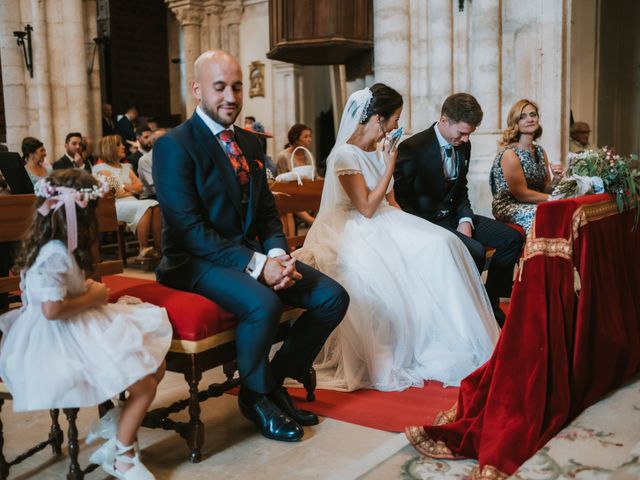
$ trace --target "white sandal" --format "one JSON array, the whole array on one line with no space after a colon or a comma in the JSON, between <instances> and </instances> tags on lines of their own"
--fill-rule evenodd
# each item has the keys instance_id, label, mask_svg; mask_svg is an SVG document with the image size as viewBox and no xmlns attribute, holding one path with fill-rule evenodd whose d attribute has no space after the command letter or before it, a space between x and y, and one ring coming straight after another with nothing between
<instances>
[{"instance_id":1,"label":"white sandal","mask_svg":"<svg viewBox=\"0 0 640 480\"><path fill-rule=\"evenodd\" d=\"M113 442L112 445L115 446L115 459L110 455L106 455L106 458L102 465L103 470L109 474L119 479L126 480L155 480L155 476L145 467L140 460L138 451L135 444L127 446L124 445L116 439L112 439L106 444ZM115 461L123 463L131 464L132 468L124 472L118 471L115 467ZM135 455L131 457L124 454L134 449Z\"/></svg>"}]
</instances>

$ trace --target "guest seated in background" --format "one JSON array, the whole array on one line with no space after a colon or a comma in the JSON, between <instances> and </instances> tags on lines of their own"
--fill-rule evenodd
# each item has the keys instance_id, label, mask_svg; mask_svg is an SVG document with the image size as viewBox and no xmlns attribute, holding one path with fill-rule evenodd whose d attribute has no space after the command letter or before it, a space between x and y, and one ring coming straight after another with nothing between
<instances>
[{"instance_id":1,"label":"guest seated in background","mask_svg":"<svg viewBox=\"0 0 640 480\"><path fill-rule=\"evenodd\" d=\"M82 144L82 135L78 132L71 132L66 135L65 142L65 154L53 163L53 170L72 168L82 168L89 172L91 171L91 165L85 162L81 152Z\"/></svg>"},{"instance_id":2,"label":"guest seated in background","mask_svg":"<svg viewBox=\"0 0 640 480\"><path fill-rule=\"evenodd\" d=\"M86 165L88 165L91 167L94 165L95 161L93 154L93 142L89 137L83 136L81 144L80 152Z\"/></svg>"},{"instance_id":3,"label":"guest seated in background","mask_svg":"<svg viewBox=\"0 0 640 480\"><path fill-rule=\"evenodd\" d=\"M512 106L507 118L507 127L500 142L502 149L497 155L490 172L490 184L493 196L492 213L496 219L504 222L519 224L527 233L532 224L538 204L548 200L553 187L552 182L563 175L562 165L552 164L553 177L551 176L547 154L541 146L534 141L542 135L542 128L539 122L539 110L536 104L526 99L521 99Z\"/></svg>"},{"instance_id":4,"label":"guest seated in background","mask_svg":"<svg viewBox=\"0 0 640 480\"><path fill-rule=\"evenodd\" d=\"M121 162L125 155L125 148L119 136L113 135L102 138L98 143L96 153L98 159L97 163L93 168L94 175L100 175L106 178L115 194L116 200L116 212L118 220L126 223L129 230L135 234L139 243L139 258L150 257L161 252L161 238L162 222L158 202L151 199L140 200L134 196L142 193L143 185L133 171L130 164ZM148 243L150 230L153 234L153 238L156 251Z\"/></svg>"},{"instance_id":5,"label":"guest seated in background","mask_svg":"<svg viewBox=\"0 0 640 480\"><path fill-rule=\"evenodd\" d=\"M43 143L34 137L24 137L21 148L25 164L25 168L29 177L34 185L41 179L47 176L53 170L51 166L45 162L46 154L46 150Z\"/></svg>"},{"instance_id":6,"label":"guest seated in background","mask_svg":"<svg viewBox=\"0 0 640 480\"><path fill-rule=\"evenodd\" d=\"M312 130L304 124L299 123L293 125L288 132L288 143L282 151L277 154L276 159L276 176L288 172L292 170L292 162L294 167L308 165L312 163L308 153L299 148L294 155L294 150L299 147L310 148L312 141ZM294 213L296 217L310 226L316 218L309 213L304 211ZM292 161L292 155L294 156Z\"/></svg>"},{"instance_id":7,"label":"guest seated in background","mask_svg":"<svg viewBox=\"0 0 640 480\"><path fill-rule=\"evenodd\" d=\"M570 152L577 153L587 150L591 150L595 147L589 143L590 129L589 125L586 122L578 121L572 124L570 130Z\"/></svg>"},{"instance_id":8,"label":"guest seated in background","mask_svg":"<svg viewBox=\"0 0 640 480\"><path fill-rule=\"evenodd\" d=\"M145 154L138 160L138 175L143 184L143 190L139 197L142 199L155 199L156 195L154 183L152 175L153 149ZM155 141L166 133L166 129L158 128L153 133L153 141L155 144Z\"/></svg>"},{"instance_id":9,"label":"guest seated in background","mask_svg":"<svg viewBox=\"0 0 640 480\"><path fill-rule=\"evenodd\" d=\"M136 129L136 135L137 149L126 157L126 161L130 163L134 172L138 172L138 164L139 160L142 156L150 151L153 145L153 137L151 129L148 127L141 127Z\"/></svg>"},{"instance_id":10,"label":"guest seated in background","mask_svg":"<svg viewBox=\"0 0 640 480\"><path fill-rule=\"evenodd\" d=\"M303 124L299 123L293 125L290 129L287 135L288 139L288 143L282 151L277 154L276 159L276 173L277 175L291 171L292 164L291 159L294 150L298 147L310 148L312 141L312 132L310 128ZM293 167L309 165L311 161L308 155L304 150L300 149L296 151L293 163Z\"/></svg>"}]
</instances>

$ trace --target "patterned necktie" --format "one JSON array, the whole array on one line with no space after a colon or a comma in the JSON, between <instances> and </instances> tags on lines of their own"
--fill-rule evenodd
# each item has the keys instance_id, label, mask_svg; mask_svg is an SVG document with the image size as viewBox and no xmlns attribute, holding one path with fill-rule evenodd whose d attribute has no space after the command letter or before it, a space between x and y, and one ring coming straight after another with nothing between
<instances>
[{"instance_id":1,"label":"patterned necktie","mask_svg":"<svg viewBox=\"0 0 640 480\"><path fill-rule=\"evenodd\" d=\"M453 179L455 176L455 163L453 153L453 149L451 145L446 145L444 148L444 155L443 164L444 176L448 179Z\"/></svg>"},{"instance_id":2,"label":"patterned necktie","mask_svg":"<svg viewBox=\"0 0 640 480\"><path fill-rule=\"evenodd\" d=\"M230 130L223 130L218 135L225 147L225 149L235 173L242 192L242 202L246 203L248 200L250 172L249 166L243 153L239 146L235 140L233 132Z\"/></svg>"}]
</instances>

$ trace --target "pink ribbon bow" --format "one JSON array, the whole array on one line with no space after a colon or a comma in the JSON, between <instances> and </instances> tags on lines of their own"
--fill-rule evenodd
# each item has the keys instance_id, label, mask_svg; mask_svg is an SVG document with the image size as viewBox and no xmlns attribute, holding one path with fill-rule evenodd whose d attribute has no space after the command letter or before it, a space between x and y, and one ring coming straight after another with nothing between
<instances>
[{"instance_id":1,"label":"pink ribbon bow","mask_svg":"<svg viewBox=\"0 0 640 480\"><path fill-rule=\"evenodd\" d=\"M44 216L48 215L52 211L57 211L63 204L65 207L65 212L67 227L67 237L68 249L71 254L77 247L77 228L76 205L82 208L86 207L89 201L89 197L88 193L80 192L73 188L58 186L56 188L58 195L54 197L47 198L37 211Z\"/></svg>"}]
</instances>

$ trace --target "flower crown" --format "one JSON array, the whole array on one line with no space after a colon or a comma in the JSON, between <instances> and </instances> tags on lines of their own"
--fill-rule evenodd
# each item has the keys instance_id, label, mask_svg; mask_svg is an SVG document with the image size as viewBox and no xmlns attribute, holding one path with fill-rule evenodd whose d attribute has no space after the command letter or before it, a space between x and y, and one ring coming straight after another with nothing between
<instances>
[{"instance_id":1,"label":"flower crown","mask_svg":"<svg viewBox=\"0 0 640 480\"><path fill-rule=\"evenodd\" d=\"M90 200L96 200L102 197L109 192L109 186L104 179L97 179L101 183L88 188L77 188L53 185L46 179L40 179L34 187L34 191L37 196L46 199L38 209L39 214L46 216L64 206L67 226L67 244L69 252L73 252L77 247L77 226L76 205L81 208L86 208Z\"/></svg>"},{"instance_id":2,"label":"flower crown","mask_svg":"<svg viewBox=\"0 0 640 480\"><path fill-rule=\"evenodd\" d=\"M36 196L47 199L70 194L76 194L78 198L85 198L88 200L96 200L102 197L109 192L109 184L101 177L96 179L99 181L99 185L94 185L89 188L77 188L53 185L45 178L38 181L34 186L34 192Z\"/></svg>"}]
</instances>

